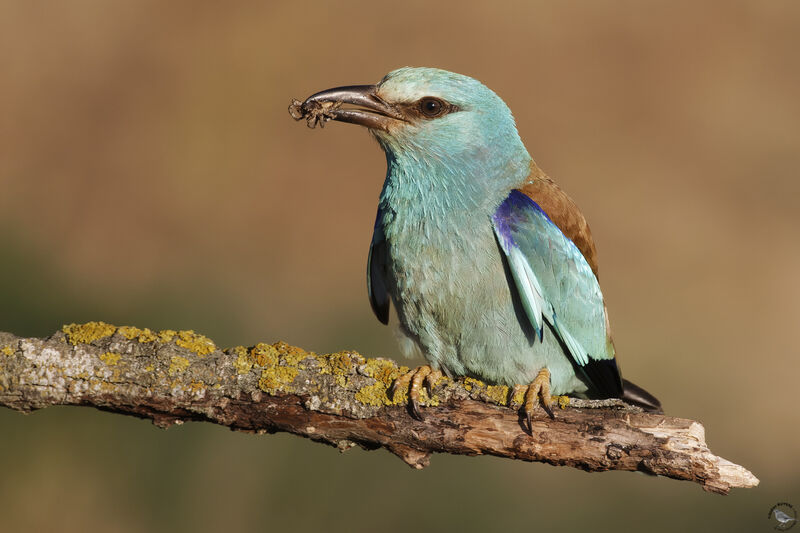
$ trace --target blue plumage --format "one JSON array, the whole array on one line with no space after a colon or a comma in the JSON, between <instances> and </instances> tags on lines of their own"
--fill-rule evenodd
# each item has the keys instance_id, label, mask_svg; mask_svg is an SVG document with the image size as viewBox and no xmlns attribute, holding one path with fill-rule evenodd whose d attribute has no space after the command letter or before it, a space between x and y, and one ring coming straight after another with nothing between
<instances>
[{"instance_id":1,"label":"blue plumage","mask_svg":"<svg viewBox=\"0 0 800 533\"><path fill-rule=\"evenodd\" d=\"M599 284L588 263L576 246L558 228L536 202L518 190L512 190L508 197L499 207L492 217L496 233L508 260L514 281L529 320L539 333L540 341L543 334L543 321L549 325L562 343L566 353L586 380L592 392L599 395L618 396L623 392L615 365L608 370L617 373L617 378L604 375L593 376L595 365L589 366L590 361L614 360L614 349L606 328L607 321ZM600 365L605 370L609 365Z\"/></svg>"},{"instance_id":2,"label":"blue plumage","mask_svg":"<svg viewBox=\"0 0 800 533\"><path fill-rule=\"evenodd\" d=\"M397 311L402 351L422 354L434 368L453 376L471 376L493 383L512 385L535 383L541 392L541 369L548 370L553 393L600 397L621 396L623 392L609 331L603 297L595 274L594 249L584 218L571 201L536 167L519 137L512 114L501 98L475 79L431 68L404 68L392 72L376 85L343 87L317 93L291 112L297 118L306 118L311 125L333 119L367 126L386 153L387 169L368 258L367 283L372 308L381 322L388 323L390 300Z\"/></svg>"}]
</instances>

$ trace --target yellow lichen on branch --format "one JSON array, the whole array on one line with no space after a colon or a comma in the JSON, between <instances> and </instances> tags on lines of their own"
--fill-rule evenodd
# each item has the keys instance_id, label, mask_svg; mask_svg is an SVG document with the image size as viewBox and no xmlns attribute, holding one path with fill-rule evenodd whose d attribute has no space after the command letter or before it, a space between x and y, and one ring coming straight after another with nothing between
<instances>
[{"instance_id":1,"label":"yellow lichen on branch","mask_svg":"<svg viewBox=\"0 0 800 533\"><path fill-rule=\"evenodd\" d=\"M62 327L62 331L66 334L67 338L72 345L83 344L87 344L100 339L111 336L115 333L117 328L115 326L102 322L89 322L84 324L70 324Z\"/></svg>"},{"instance_id":2,"label":"yellow lichen on branch","mask_svg":"<svg viewBox=\"0 0 800 533\"><path fill-rule=\"evenodd\" d=\"M179 331L177 334L176 344L193 352L201 356L207 355L216 350L216 346L211 340L204 336L196 333L191 330L186 331Z\"/></svg>"},{"instance_id":3,"label":"yellow lichen on branch","mask_svg":"<svg viewBox=\"0 0 800 533\"><path fill-rule=\"evenodd\" d=\"M110 352L106 352L99 356L101 360L109 366L113 366L117 365L122 355Z\"/></svg>"}]
</instances>

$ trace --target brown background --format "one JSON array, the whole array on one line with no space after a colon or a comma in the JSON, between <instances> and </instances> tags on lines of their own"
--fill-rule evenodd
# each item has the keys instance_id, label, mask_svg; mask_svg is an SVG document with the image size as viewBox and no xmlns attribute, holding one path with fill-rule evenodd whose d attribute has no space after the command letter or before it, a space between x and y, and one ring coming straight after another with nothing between
<instances>
[{"instance_id":1,"label":"brown background","mask_svg":"<svg viewBox=\"0 0 800 533\"><path fill-rule=\"evenodd\" d=\"M594 474L496 459L435 456L429 469L416 473L385 452L339 452L286 435L252 437L197 423L163 432L144 422L81 409L51 409L28 417L0 411L0 528L4 531L309 530L538 530L768 531L768 509L779 500L800 505L800 417L797 412L800 188L800 4L793 2L516 2L493 5L471 2L321 3L98 2L3 2L0 11L0 330L44 336L64 323L93 320L158 328L196 328L224 346L282 339L321 352L351 347L369 355L398 356L391 334L372 317L365 294L364 267L384 165L383 155L363 129L337 124L313 132L292 121L285 110L290 100L336 85L376 82L389 70L406 65L438 66L479 78L507 100L531 154L582 206L597 238L601 274L624 374L659 395L669 413L703 420L713 450L754 470L762 486L719 498L690 484L626 473Z\"/></svg>"}]
</instances>

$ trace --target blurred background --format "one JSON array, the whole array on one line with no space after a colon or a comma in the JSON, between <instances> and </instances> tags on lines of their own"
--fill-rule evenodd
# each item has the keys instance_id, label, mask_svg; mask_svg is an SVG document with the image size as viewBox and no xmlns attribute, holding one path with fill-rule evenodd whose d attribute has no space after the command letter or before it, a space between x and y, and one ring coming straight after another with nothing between
<instances>
[{"instance_id":1,"label":"blurred background","mask_svg":"<svg viewBox=\"0 0 800 533\"><path fill-rule=\"evenodd\" d=\"M768 510L779 501L800 505L800 418L795 404L798 371L800 180L800 3L789 1L508 2L347 2L77 2L2 2L0 14L0 330L45 337L65 323L95 320L153 328L196 329L223 346L281 340L321 352L352 348L370 356L399 357L391 333L372 316L365 293L364 266L386 162L377 145L362 128L337 123L312 131L288 117L289 101L332 86L377 82L387 71L404 65L441 67L476 77L495 90L513 109L523 139L535 159L581 206L592 226L600 254L600 275L625 376L659 395L669 414L701 420L713 451L750 469L761 479L760 487L722 497L705 493L697 485L627 473L596 474L485 457L433 456L431 467L417 473L386 452L340 452L289 435L252 436L201 423L161 431L147 422L80 408L52 408L27 416L0 410L0 530L84 532L303 530L358 531L450 530L769 531Z\"/></svg>"}]
</instances>

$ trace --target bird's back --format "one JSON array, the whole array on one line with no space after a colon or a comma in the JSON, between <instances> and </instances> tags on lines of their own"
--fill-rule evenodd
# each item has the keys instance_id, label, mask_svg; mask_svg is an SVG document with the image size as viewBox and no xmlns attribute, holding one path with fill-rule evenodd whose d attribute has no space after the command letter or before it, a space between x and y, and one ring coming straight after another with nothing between
<instances>
[{"instance_id":1,"label":"bird's back","mask_svg":"<svg viewBox=\"0 0 800 533\"><path fill-rule=\"evenodd\" d=\"M588 223L575 202L550 178L532 162L530 179L520 186L519 190L535 201L567 238L571 240L581 252L596 276L598 275L597 253Z\"/></svg>"}]
</instances>

